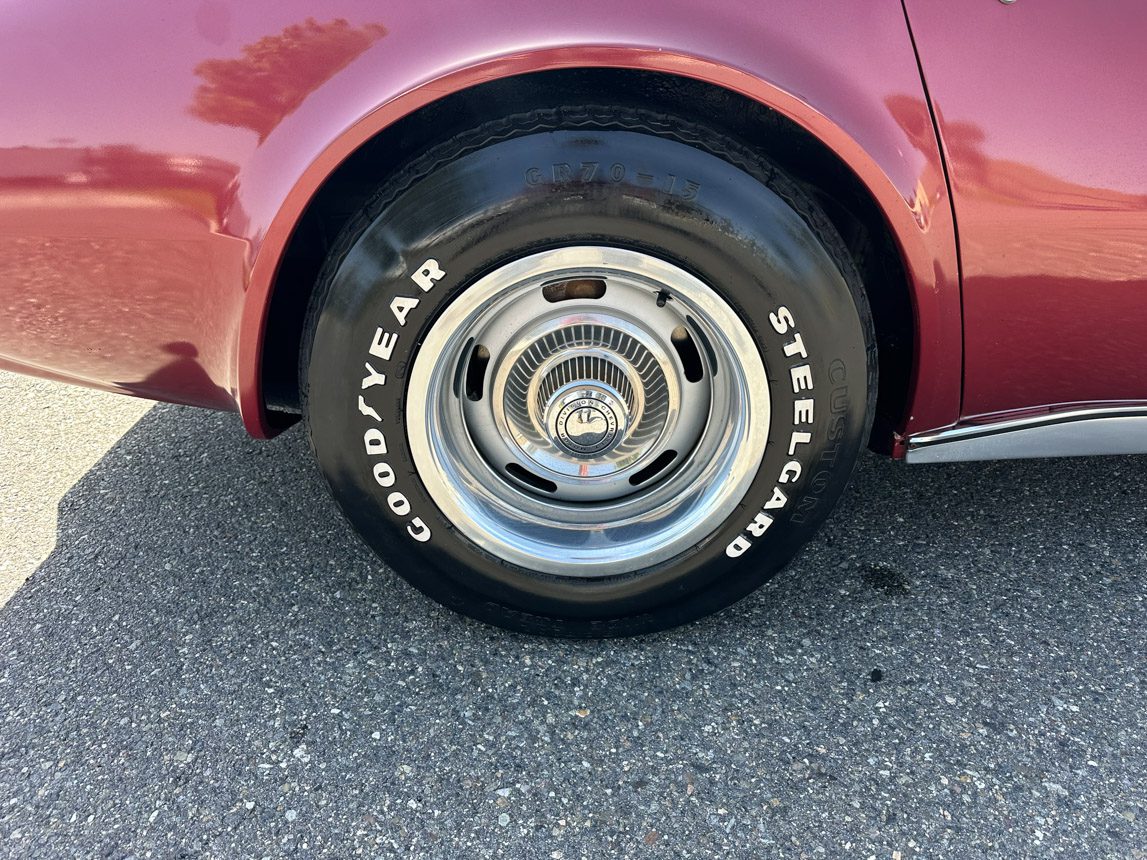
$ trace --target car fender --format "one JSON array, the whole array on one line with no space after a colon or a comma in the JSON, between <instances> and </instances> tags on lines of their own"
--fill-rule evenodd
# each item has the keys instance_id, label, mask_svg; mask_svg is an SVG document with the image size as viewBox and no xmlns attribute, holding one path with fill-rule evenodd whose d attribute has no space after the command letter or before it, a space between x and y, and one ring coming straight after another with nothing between
<instances>
[{"instance_id":1,"label":"car fender","mask_svg":"<svg viewBox=\"0 0 1147 860\"><path fill-rule=\"evenodd\" d=\"M680 15L661 21L655 43L644 16L614 6L603 29L612 41L580 41L545 31L546 18L521 8L514 25L517 38L513 50L498 50L487 25L470 34L455 25L422 40L397 29L316 90L276 126L242 168L237 198L249 219L249 267L236 353L239 406L248 430L258 437L272 436L276 428L266 411L260 384L263 337L275 276L296 223L319 188L345 158L393 123L437 99L489 80L543 70L594 67L640 69L697 79L739 93L788 117L826 144L854 172L880 208L898 245L910 282L916 329L913 380L903 434L952 426L959 414L961 378L961 318L954 221L941 157L913 49L899 4L876 0L864 14L865 37L804 3L784 3L757 26L739 28ZM881 61L861 63L873 54L857 49L857 41L881 40ZM821 16L816 40L806 30L811 16ZM512 17L515 10L499 8L487 14Z\"/></svg>"}]
</instances>

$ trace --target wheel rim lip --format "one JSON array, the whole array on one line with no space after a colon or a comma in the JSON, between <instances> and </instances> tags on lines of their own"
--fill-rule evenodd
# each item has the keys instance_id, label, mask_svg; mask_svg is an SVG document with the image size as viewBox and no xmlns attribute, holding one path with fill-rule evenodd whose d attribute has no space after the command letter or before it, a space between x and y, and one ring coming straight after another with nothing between
<instances>
[{"instance_id":1,"label":"wheel rim lip","mask_svg":"<svg viewBox=\"0 0 1147 860\"><path fill-rule=\"evenodd\" d=\"M413 460L428 493L445 517L469 540L496 557L531 571L577 578L597 578L631 572L669 560L705 540L734 512L754 479L764 455L771 410L767 376L759 348L737 313L714 289L676 265L646 253L612 246L584 245L545 251L518 258L483 276L456 296L434 321L414 358L406 394L406 427ZM468 337L497 316L498 308L511 302L516 292L559 277L628 277L653 288L666 288L702 329L722 363L721 397L710 394L710 410L695 448L673 465L673 473L623 499L587 506L491 491L491 481L507 483L478 450L462 418L466 439L450 440L458 434L462 405L450 404L455 367ZM717 399L733 408L723 429L713 420ZM498 370L492 367L487 375L492 381Z\"/></svg>"}]
</instances>

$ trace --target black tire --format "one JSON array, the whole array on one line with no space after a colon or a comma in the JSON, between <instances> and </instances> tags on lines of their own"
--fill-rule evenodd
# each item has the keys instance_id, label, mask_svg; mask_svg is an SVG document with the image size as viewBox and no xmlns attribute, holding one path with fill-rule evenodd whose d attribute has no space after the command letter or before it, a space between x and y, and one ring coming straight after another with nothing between
<instances>
[{"instance_id":1,"label":"black tire","mask_svg":"<svg viewBox=\"0 0 1147 860\"><path fill-rule=\"evenodd\" d=\"M812 536L846 486L859 450L867 439L876 393L875 335L860 277L839 235L808 193L768 161L716 132L673 117L595 107L572 107L521 114L483 125L424 154L384 182L368 206L346 227L328 259L308 312L301 369L304 412L317 462L348 519L391 567L425 594L466 615L512 630L576 637L631 635L671 627L725 608L771 578ZM405 388L419 345L442 309L483 274L510 260L545 249L580 244L605 244L635 249L671 262L711 285L736 310L757 343L768 374L773 417L761 466L736 512L702 542L668 561L629 573L590 580L540 574L496 559L461 534L434 504L414 465L404 419ZM360 404L365 358L394 296L411 294L411 273L432 257L449 273L411 307L384 369L389 379ZM806 365L814 386L798 398L815 400L810 442L794 442L794 368ZM376 483L362 437L369 426L384 427L395 484L386 490ZM755 538L749 525L780 488L786 500L762 535ZM784 352L798 330L808 357ZM575 168L585 162L602 166L593 174Z\"/></svg>"}]
</instances>

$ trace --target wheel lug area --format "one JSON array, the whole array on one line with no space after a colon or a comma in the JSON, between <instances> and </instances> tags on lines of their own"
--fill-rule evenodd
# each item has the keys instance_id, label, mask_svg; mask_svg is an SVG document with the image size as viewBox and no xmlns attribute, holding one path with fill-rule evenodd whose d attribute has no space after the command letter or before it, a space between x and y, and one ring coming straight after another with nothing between
<instances>
[{"instance_id":1,"label":"wheel lug area","mask_svg":"<svg viewBox=\"0 0 1147 860\"><path fill-rule=\"evenodd\" d=\"M640 462L656 454L657 445L670 423L677 385L667 351L652 333L634 321L608 313L582 313L569 317L543 318L521 336L503 364L493 373L495 415L514 442L516 466L554 485L556 497L605 502L634 492L628 479Z\"/></svg>"}]
</instances>

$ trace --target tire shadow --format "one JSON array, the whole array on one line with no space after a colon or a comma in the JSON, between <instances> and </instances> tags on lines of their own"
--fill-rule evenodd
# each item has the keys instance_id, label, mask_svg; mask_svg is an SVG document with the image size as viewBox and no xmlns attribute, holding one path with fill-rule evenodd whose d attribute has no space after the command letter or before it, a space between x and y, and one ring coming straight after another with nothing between
<instances>
[{"instance_id":1,"label":"tire shadow","mask_svg":"<svg viewBox=\"0 0 1147 860\"><path fill-rule=\"evenodd\" d=\"M434 606L381 565L338 516L298 428L270 443L249 440L234 416L159 405L143 418L61 501L56 548L0 614L0 834L20 856L242 855L400 851L433 856L549 856L554 851L717 851L745 857L798 840L834 855L846 841L865 852L918 843L1024 855L1038 826L1046 847L1095 857L1147 846L1147 764L1142 757L1147 574L1147 457L905 467L866 454L838 511L803 555L764 589L714 619L656 636L600 643L547 640L499 632Z\"/></svg>"}]
</instances>

